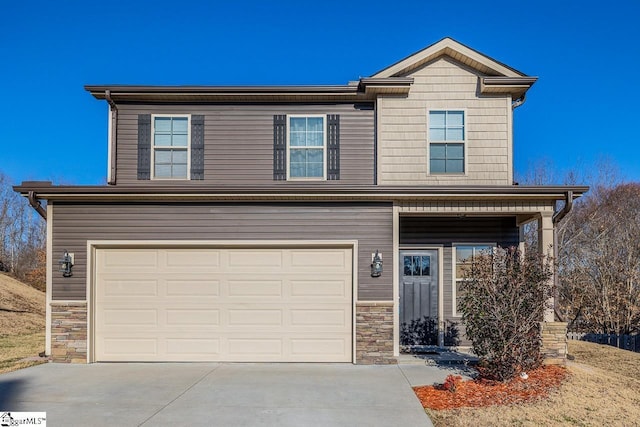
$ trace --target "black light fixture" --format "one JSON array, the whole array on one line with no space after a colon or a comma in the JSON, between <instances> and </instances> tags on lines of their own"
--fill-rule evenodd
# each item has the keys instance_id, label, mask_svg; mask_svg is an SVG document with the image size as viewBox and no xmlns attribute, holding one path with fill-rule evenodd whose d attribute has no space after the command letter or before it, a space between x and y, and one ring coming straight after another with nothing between
<instances>
[{"instance_id":1,"label":"black light fixture","mask_svg":"<svg viewBox=\"0 0 640 427\"><path fill-rule=\"evenodd\" d=\"M372 254L371 273L371 277L380 277L383 271L383 266L382 255L378 252L380 251L376 250L375 254Z\"/></svg>"},{"instance_id":2,"label":"black light fixture","mask_svg":"<svg viewBox=\"0 0 640 427\"><path fill-rule=\"evenodd\" d=\"M72 277L73 258L71 254L70 255L66 249L61 259L58 261L59 267L59 271L63 273L63 277Z\"/></svg>"}]
</instances>

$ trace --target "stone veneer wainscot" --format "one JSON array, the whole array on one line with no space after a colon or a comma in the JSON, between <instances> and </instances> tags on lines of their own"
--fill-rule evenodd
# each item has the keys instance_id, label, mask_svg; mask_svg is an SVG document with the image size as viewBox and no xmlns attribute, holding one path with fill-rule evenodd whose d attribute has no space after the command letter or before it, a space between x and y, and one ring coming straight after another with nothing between
<instances>
[{"instance_id":1,"label":"stone veneer wainscot","mask_svg":"<svg viewBox=\"0 0 640 427\"><path fill-rule=\"evenodd\" d=\"M51 302L51 323L52 351L51 358L53 362L72 363L87 363L87 306L86 302L65 302L63 303Z\"/></svg>"},{"instance_id":2,"label":"stone veneer wainscot","mask_svg":"<svg viewBox=\"0 0 640 427\"><path fill-rule=\"evenodd\" d=\"M567 323L563 322L542 322L541 325L542 345L543 363L547 365L565 365L567 357Z\"/></svg>"},{"instance_id":3,"label":"stone veneer wainscot","mask_svg":"<svg viewBox=\"0 0 640 427\"><path fill-rule=\"evenodd\" d=\"M358 302L356 305L356 363L361 364L393 364L397 363L397 359L393 356L393 302Z\"/></svg>"}]
</instances>

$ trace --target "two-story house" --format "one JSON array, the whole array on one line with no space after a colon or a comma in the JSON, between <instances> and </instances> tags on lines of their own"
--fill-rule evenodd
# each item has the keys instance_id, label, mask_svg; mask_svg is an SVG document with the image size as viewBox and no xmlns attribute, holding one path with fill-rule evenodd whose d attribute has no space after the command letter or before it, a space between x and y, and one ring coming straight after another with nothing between
<instances>
[{"instance_id":1,"label":"two-story house","mask_svg":"<svg viewBox=\"0 0 640 427\"><path fill-rule=\"evenodd\" d=\"M25 182L16 187L47 220L47 352L57 361L242 361L392 363L399 354L401 324L427 315L441 326L437 345L444 345L444 324L461 321L456 302L461 269L480 251L521 244L523 224L538 221L540 249L552 252L554 226L587 187L521 186L513 184L513 115L536 80L447 37L367 78L340 86L86 86L92 96L109 104L108 186L60 186L45 182ZM555 210L557 200L567 202L563 211ZM552 311L543 320L554 322Z\"/></svg>"}]
</instances>

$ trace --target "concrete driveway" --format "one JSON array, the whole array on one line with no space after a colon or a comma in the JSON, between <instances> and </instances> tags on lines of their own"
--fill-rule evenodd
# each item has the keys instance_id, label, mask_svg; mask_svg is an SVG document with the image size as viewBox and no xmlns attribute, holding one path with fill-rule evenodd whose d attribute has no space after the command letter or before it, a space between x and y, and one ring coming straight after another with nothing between
<instances>
[{"instance_id":1,"label":"concrete driveway","mask_svg":"<svg viewBox=\"0 0 640 427\"><path fill-rule=\"evenodd\" d=\"M136 426L175 425L238 426L428 426L432 425L411 388L414 379L431 382L430 370L438 377L437 367L357 366L346 364L295 364L137 363L86 365L46 364L0 375L0 411L46 411L49 425Z\"/></svg>"}]
</instances>

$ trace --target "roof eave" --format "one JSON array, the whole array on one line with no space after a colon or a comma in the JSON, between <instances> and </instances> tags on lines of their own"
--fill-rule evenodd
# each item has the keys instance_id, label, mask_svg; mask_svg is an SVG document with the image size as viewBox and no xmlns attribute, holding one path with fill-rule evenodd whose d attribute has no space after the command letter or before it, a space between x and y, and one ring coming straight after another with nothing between
<instances>
[{"instance_id":1,"label":"roof eave","mask_svg":"<svg viewBox=\"0 0 640 427\"><path fill-rule=\"evenodd\" d=\"M492 76L486 76L484 77L480 77L480 90L482 94L501 94L510 93L515 100L525 94L537 80L539 77L514 77Z\"/></svg>"},{"instance_id":2,"label":"roof eave","mask_svg":"<svg viewBox=\"0 0 640 427\"><path fill-rule=\"evenodd\" d=\"M408 94L414 80L413 78L403 77L392 77L388 78L361 78L359 82L359 89L368 95L389 94Z\"/></svg>"},{"instance_id":3,"label":"roof eave","mask_svg":"<svg viewBox=\"0 0 640 427\"><path fill-rule=\"evenodd\" d=\"M354 200L389 201L404 199L427 199L446 198L469 199L495 199L499 198L516 199L536 199L557 200L564 199L568 191L572 191L575 199L590 189L585 186L418 186L412 187L384 186L294 185L279 185L256 187L236 187L184 186L178 187L172 185L143 188L131 186L54 186L47 182L25 182L13 189L26 196L30 192L36 193L38 198L49 200L153 200L271 200Z\"/></svg>"},{"instance_id":4,"label":"roof eave","mask_svg":"<svg viewBox=\"0 0 640 427\"><path fill-rule=\"evenodd\" d=\"M352 99L357 100L366 96L359 90L358 85L328 85L306 86L145 86L123 85L86 85L84 89L97 99L102 100L106 98L106 91L110 91L110 97L116 102L134 102L138 101L155 102L189 102L243 100L254 100L259 101L313 98L334 99Z\"/></svg>"}]
</instances>

